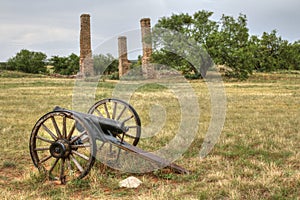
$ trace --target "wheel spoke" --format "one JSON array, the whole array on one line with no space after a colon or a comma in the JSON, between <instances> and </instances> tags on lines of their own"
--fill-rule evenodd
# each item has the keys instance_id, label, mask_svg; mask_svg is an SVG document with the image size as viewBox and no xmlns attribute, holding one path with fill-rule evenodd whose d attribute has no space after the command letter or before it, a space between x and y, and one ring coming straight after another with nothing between
<instances>
[{"instance_id":1,"label":"wheel spoke","mask_svg":"<svg viewBox=\"0 0 300 200\"><path fill-rule=\"evenodd\" d=\"M84 171L82 167L79 163L72 154L71 157L71 158L74 163L79 171L82 173Z\"/></svg>"},{"instance_id":2,"label":"wheel spoke","mask_svg":"<svg viewBox=\"0 0 300 200\"><path fill-rule=\"evenodd\" d=\"M55 136L55 135L46 125L42 124L42 126L47 133L55 140L57 140L57 136Z\"/></svg>"},{"instance_id":3,"label":"wheel spoke","mask_svg":"<svg viewBox=\"0 0 300 200\"><path fill-rule=\"evenodd\" d=\"M85 156L85 155L80 153L76 151L72 151L72 153L88 161L89 159L89 157Z\"/></svg>"},{"instance_id":4,"label":"wheel spoke","mask_svg":"<svg viewBox=\"0 0 300 200\"><path fill-rule=\"evenodd\" d=\"M65 184L66 180L66 178L64 174L64 170L65 172L64 167L65 163L65 159L61 159L60 174L60 180L62 184Z\"/></svg>"},{"instance_id":5,"label":"wheel spoke","mask_svg":"<svg viewBox=\"0 0 300 200\"><path fill-rule=\"evenodd\" d=\"M127 126L127 128L131 129L132 128L138 128L140 126Z\"/></svg>"},{"instance_id":6,"label":"wheel spoke","mask_svg":"<svg viewBox=\"0 0 300 200\"><path fill-rule=\"evenodd\" d=\"M109 149L110 153L112 153L113 149L112 151L112 145L113 144L109 143L110 146L109 147L110 151Z\"/></svg>"},{"instance_id":7,"label":"wheel spoke","mask_svg":"<svg viewBox=\"0 0 300 200\"><path fill-rule=\"evenodd\" d=\"M60 158L57 158L52 166L49 171L49 175L50 175L58 162Z\"/></svg>"},{"instance_id":8,"label":"wheel spoke","mask_svg":"<svg viewBox=\"0 0 300 200\"><path fill-rule=\"evenodd\" d=\"M40 148L36 148L33 150L38 151L45 151L49 150L49 147L38 147Z\"/></svg>"},{"instance_id":9,"label":"wheel spoke","mask_svg":"<svg viewBox=\"0 0 300 200\"><path fill-rule=\"evenodd\" d=\"M63 133L63 137L66 138L67 138L67 132L66 128L67 130L66 123L66 117L64 114L63 119L63 131L62 131Z\"/></svg>"},{"instance_id":10,"label":"wheel spoke","mask_svg":"<svg viewBox=\"0 0 300 200\"><path fill-rule=\"evenodd\" d=\"M125 136L130 138L135 139L137 137L135 136L134 136L124 133Z\"/></svg>"},{"instance_id":11,"label":"wheel spoke","mask_svg":"<svg viewBox=\"0 0 300 200\"><path fill-rule=\"evenodd\" d=\"M121 112L118 116L116 120L118 121L121 117L125 111L127 107L125 105Z\"/></svg>"},{"instance_id":12,"label":"wheel spoke","mask_svg":"<svg viewBox=\"0 0 300 200\"><path fill-rule=\"evenodd\" d=\"M84 143L90 142L89 141L89 137L87 136L82 138L81 137L81 142Z\"/></svg>"},{"instance_id":13,"label":"wheel spoke","mask_svg":"<svg viewBox=\"0 0 300 200\"><path fill-rule=\"evenodd\" d=\"M84 132L74 138L70 141L71 144L78 140L79 138L80 140L80 136L81 137L87 133L87 131L84 131Z\"/></svg>"},{"instance_id":14,"label":"wheel spoke","mask_svg":"<svg viewBox=\"0 0 300 200\"><path fill-rule=\"evenodd\" d=\"M117 102L114 102L113 112L112 117L112 119L115 119L117 106Z\"/></svg>"},{"instance_id":15,"label":"wheel spoke","mask_svg":"<svg viewBox=\"0 0 300 200\"><path fill-rule=\"evenodd\" d=\"M101 146L99 148L99 152L102 148L106 143L107 142L102 142Z\"/></svg>"},{"instance_id":16,"label":"wheel spoke","mask_svg":"<svg viewBox=\"0 0 300 200\"><path fill-rule=\"evenodd\" d=\"M39 164L43 164L42 163L47 161L48 160L53 156L50 155L44 158L39 161Z\"/></svg>"},{"instance_id":17,"label":"wheel spoke","mask_svg":"<svg viewBox=\"0 0 300 200\"><path fill-rule=\"evenodd\" d=\"M128 121L134 117L134 115L131 115L131 116L122 121L122 124Z\"/></svg>"},{"instance_id":18,"label":"wheel spoke","mask_svg":"<svg viewBox=\"0 0 300 200\"><path fill-rule=\"evenodd\" d=\"M122 137L119 135L121 135L121 134L118 134L117 136L119 139L123 139L121 138L123 137L124 140L124 136L129 137L129 138L134 139L137 137L124 133L122 135L123 135ZM128 141L127 140L127 142L128 142Z\"/></svg>"},{"instance_id":19,"label":"wheel spoke","mask_svg":"<svg viewBox=\"0 0 300 200\"><path fill-rule=\"evenodd\" d=\"M91 147L91 145L89 144L81 144L77 145L71 145L72 150L73 149L84 148Z\"/></svg>"},{"instance_id":20,"label":"wheel spoke","mask_svg":"<svg viewBox=\"0 0 300 200\"><path fill-rule=\"evenodd\" d=\"M94 111L101 117L104 117L102 113L96 108Z\"/></svg>"},{"instance_id":21,"label":"wheel spoke","mask_svg":"<svg viewBox=\"0 0 300 200\"><path fill-rule=\"evenodd\" d=\"M74 132L76 127L76 122L74 122L72 127L67 137L67 140L71 140L70 139Z\"/></svg>"},{"instance_id":22,"label":"wheel spoke","mask_svg":"<svg viewBox=\"0 0 300 200\"><path fill-rule=\"evenodd\" d=\"M66 159L67 161L68 168L71 172L72 170L72 168L70 158L69 157Z\"/></svg>"},{"instance_id":23,"label":"wheel spoke","mask_svg":"<svg viewBox=\"0 0 300 200\"><path fill-rule=\"evenodd\" d=\"M57 124L55 119L52 115L51 119L54 127L59 138L62 138L62 136Z\"/></svg>"},{"instance_id":24,"label":"wheel spoke","mask_svg":"<svg viewBox=\"0 0 300 200\"><path fill-rule=\"evenodd\" d=\"M107 105L108 104L104 103L105 113L106 111L107 118L110 118L110 115L108 110Z\"/></svg>"},{"instance_id":25,"label":"wheel spoke","mask_svg":"<svg viewBox=\"0 0 300 200\"><path fill-rule=\"evenodd\" d=\"M53 143L54 141L48 139L37 135L36 138L48 143Z\"/></svg>"}]
</instances>

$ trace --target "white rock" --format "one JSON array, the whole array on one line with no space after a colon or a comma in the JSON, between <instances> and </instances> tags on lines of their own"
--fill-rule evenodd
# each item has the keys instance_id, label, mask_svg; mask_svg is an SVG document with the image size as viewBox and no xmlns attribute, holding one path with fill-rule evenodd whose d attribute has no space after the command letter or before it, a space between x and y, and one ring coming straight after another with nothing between
<instances>
[{"instance_id":1,"label":"white rock","mask_svg":"<svg viewBox=\"0 0 300 200\"><path fill-rule=\"evenodd\" d=\"M119 187L132 188L136 188L143 182L138 179L138 178L131 176L119 182Z\"/></svg>"}]
</instances>

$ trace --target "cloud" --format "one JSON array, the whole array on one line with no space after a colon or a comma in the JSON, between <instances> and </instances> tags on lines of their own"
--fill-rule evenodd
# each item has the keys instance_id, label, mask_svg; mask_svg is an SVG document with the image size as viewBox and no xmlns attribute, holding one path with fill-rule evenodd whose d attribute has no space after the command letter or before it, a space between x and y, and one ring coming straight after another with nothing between
<instances>
[{"instance_id":1,"label":"cloud","mask_svg":"<svg viewBox=\"0 0 300 200\"><path fill-rule=\"evenodd\" d=\"M220 19L221 14L231 15L237 17L240 12L247 15L250 32L259 36L264 31L268 32L276 28L281 36L290 40L295 40L299 39L300 27L297 22L300 17L298 10L300 6L300 1L296 0L219 0L154 0L150 1L132 0L105 0L101 1L71 0L54 0L50 1L30 0L22 1L16 0L0 1L0 40L1 48L5 50L0 52L0 62L14 55L21 48L29 48L40 49L51 54L55 53L54 47L56 47L66 54L75 48L76 52L79 47L80 16L83 12L91 14L92 36L92 45L95 47L106 39L130 30L140 29L139 20L144 17L150 17L152 25L156 23L158 19L164 16L169 16L173 13L187 13L192 14L200 10L209 10L215 13L213 17L214 21Z\"/></svg>"},{"instance_id":2,"label":"cloud","mask_svg":"<svg viewBox=\"0 0 300 200\"><path fill-rule=\"evenodd\" d=\"M0 41L1 46L4 47L5 51L1 52L0 60L4 61L13 56L21 49L26 49L45 52L49 56L56 54L62 53L61 57L62 56L71 52L76 52L78 48L79 40L79 34L78 30L57 26L52 27L45 25L34 25L8 24L4 24L0 29L1 34Z\"/></svg>"},{"instance_id":3,"label":"cloud","mask_svg":"<svg viewBox=\"0 0 300 200\"><path fill-rule=\"evenodd\" d=\"M11 24L7 24L0 28L1 33L4 37L3 38L8 38L14 43L25 45L32 45L37 44L44 41L54 42L57 41L57 42L62 41L69 40L72 38L78 38L78 32L74 30L65 28L63 27L50 27L46 25L29 25ZM0 41L3 42L2 38Z\"/></svg>"}]
</instances>

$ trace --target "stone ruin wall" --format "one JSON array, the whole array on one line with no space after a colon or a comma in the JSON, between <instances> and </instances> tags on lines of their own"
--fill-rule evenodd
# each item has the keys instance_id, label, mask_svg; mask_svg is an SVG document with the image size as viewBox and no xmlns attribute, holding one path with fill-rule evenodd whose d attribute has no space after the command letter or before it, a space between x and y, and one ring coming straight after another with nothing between
<instances>
[{"instance_id":1,"label":"stone ruin wall","mask_svg":"<svg viewBox=\"0 0 300 200\"><path fill-rule=\"evenodd\" d=\"M127 53L127 38L125 36L122 36L118 37L118 45L119 63L119 67L118 65L119 71L119 77L121 77L129 71L130 69L131 62L128 60Z\"/></svg>"},{"instance_id":2,"label":"stone ruin wall","mask_svg":"<svg viewBox=\"0 0 300 200\"><path fill-rule=\"evenodd\" d=\"M85 77L94 75L93 62L91 46L91 41L90 14L82 14L80 17L81 24L80 35L80 74ZM150 18L144 18L140 20L143 52L142 63L142 72L144 77L149 79L155 78L155 73L154 66L150 62L152 52L152 48L151 29ZM127 38L121 35L118 39L119 64L119 76L121 77L129 71L131 63L127 57Z\"/></svg>"},{"instance_id":3,"label":"stone ruin wall","mask_svg":"<svg viewBox=\"0 0 300 200\"><path fill-rule=\"evenodd\" d=\"M88 14L82 14L80 17L81 26L80 33L80 74L83 76L93 76L94 74L93 63L91 45L91 40L90 15Z\"/></svg>"},{"instance_id":4,"label":"stone ruin wall","mask_svg":"<svg viewBox=\"0 0 300 200\"><path fill-rule=\"evenodd\" d=\"M142 72L144 77L150 79L155 78L155 74L154 67L150 62L150 60L152 52L152 48L151 29L150 18L144 18L140 20L141 29L142 41L143 50L142 65Z\"/></svg>"}]
</instances>

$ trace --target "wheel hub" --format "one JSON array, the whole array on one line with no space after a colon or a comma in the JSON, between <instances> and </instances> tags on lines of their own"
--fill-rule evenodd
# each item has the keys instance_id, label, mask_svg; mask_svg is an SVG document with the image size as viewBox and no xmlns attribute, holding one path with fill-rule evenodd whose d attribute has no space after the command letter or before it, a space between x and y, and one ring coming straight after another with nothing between
<instances>
[{"instance_id":1,"label":"wheel hub","mask_svg":"<svg viewBox=\"0 0 300 200\"><path fill-rule=\"evenodd\" d=\"M51 144L50 149L50 153L53 157L58 158L66 158L70 153L70 146L67 141L62 140L58 140Z\"/></svg>"}]
</instances>

